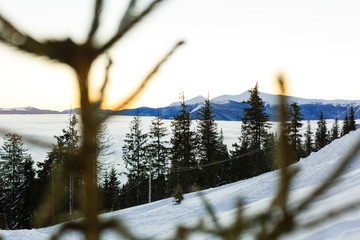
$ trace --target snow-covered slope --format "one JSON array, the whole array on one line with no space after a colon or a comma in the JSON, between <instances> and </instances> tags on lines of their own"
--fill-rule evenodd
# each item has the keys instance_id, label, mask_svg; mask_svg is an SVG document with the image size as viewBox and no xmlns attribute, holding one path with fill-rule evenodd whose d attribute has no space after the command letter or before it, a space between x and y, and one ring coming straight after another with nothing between
<instances>
[{"instance_id":1,"label":"snow-covered slope","mask_svg":"<svg viewBox=\"0 0 360 240\"><path fill-rule=\"evenodd\" d=\"M185 200L179 205L172 205L172 198L101 215L106 219L110 218L121 219L135 233L139 236L154 239L169 237L174 233L177 224L191 225L197 223L199 218L210 220L202 203L196 193L185 194ZM214 209L221 223L228 223L233 220L236 209L237 200L241 198L245 201L245 210L247 214L260 211L268 204L277 187L278 181L278 172L274 171L254 178L203 191L204 195ZM308 193L332 172L352 146L354 142L360 140L360 130L347 135L333 142L318 152L311 154L308 158L300 160L296 165L302 169L296 177L291 189L293 203L302 198ZM299 221L304 223L347 203L360 200L360 155L358 154L353 162L347 167L345 172L339 180L337 185L332 187L328 192L316 201L308 211L299 215ZM309 230L301 230L282 239L360 239L360 208ZM49 227L49 228L15 231L0 231L0 235L7 239L48 239L51 233L57 230L60 226ZM111 240L119 238L114 232L106 232L103 239ZM77 234L71 233L70 239L82 239ZM197 236L192 239L204 239L204 236ZM205 239L217 239L211 237Z\"/></svg>"}]
</instances>

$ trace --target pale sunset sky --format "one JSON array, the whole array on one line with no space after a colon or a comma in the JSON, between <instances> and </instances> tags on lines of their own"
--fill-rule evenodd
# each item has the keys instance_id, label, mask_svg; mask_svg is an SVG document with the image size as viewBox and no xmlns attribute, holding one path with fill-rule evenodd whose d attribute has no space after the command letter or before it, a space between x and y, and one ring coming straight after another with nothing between
<instances>
[{"instance_id":1,"label":"pale sunset sky","mask_svg":"<svg viewBox=\"0 0 360 240\"><path fill-rule=\"evenodd\" d=\"M178 100L179 93L184 92L186 100L199 95L214 97L225 94L236 95L254 87L257 81L262 92L276 93L274 85L277 74L283 73L290 82L290 94L297 97L310 98L360 100L360 1L356 0L166 0L111 50L110 55L114 62L110 72L110 84L107 107L109 108L137 86L143 78L170 48L179 40L185 40L186 44L176 52L155 77L142 96L133 107L162 107ZM0 108L32 106L43 109L63 110L78 106L74 74L68 66L21 53L0 43ZM8 18L22 31L39 40L69 37L79 43L83 41L88 32L94 0L0 0L0 14ZM102 17L101 30L97 36L98 42L104 42L115 30L128 1L122 0L105 0L106 5ZM93 93L96 93L105 67L105 59L98 59L92 68ZM139 1L145 4L149 1Z\"/></svg>"}]
</instances>

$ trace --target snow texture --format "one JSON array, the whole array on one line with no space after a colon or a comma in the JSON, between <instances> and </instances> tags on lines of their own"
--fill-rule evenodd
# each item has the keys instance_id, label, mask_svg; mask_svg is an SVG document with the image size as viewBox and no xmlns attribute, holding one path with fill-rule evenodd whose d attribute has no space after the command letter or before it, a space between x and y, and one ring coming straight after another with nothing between
<instances>
[{"instance_id":1,"label":"snow texture","mask_svg":"<svg viewBox=\"0 0 360 240\"><path fill-rule=\"evenodd\" d=\"M173 205L171 198L166 199L147 204L100 215L105 219L113 218L121 220L138 236L150 239L161 239L172 236L178 224L189 226L196 224L199 218L203 218L207 224L212 223L197 193L185 194L183 202L179 205ZM278 186L278 172L274 171L246 180L202 191L205 197L214 209L221 224L231 223L236 213L236 201L242 198L245 202L245 214L252 214L266 208ZM291 187L291 200L294 204L301 199L329 175L333 171L355 142L360 140L360 131L358 130L347 135L340 139L336 140L316 153L312 153L308 158L302 159L294 166L301 169ZM298 220L303 223L320 216L326 212L355 201L360 201L360 155L358 154L353 162L347 167L345 172L338 180L336 185L314 202L309 210L299 216ZM355 210L308 230L300 230L282 239L302 239L306 240L319 239L360 239L360 210ZM12 231L0 231L0 235L6 239L46 239L60 227L56 226L40 229ZM103 234L102 239L112 240L120 237L113 232L108 231ZM62 239L84 239L76 233L70 233ZM210 236L196 235L191 239L217 239Z\"/></svg>"}]
</instances>

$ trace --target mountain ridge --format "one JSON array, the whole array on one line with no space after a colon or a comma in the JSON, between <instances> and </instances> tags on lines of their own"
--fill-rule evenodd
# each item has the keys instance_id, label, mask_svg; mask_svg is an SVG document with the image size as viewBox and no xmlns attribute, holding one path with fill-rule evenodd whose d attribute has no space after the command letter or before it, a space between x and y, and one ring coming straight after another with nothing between
<instances>
[{"instance_id":1,"label":"mountain ridge","mask_svg":"<svg viewBox=\"0 0 360 240\"><path fill-rule=\"evenodd\" d=\"M344 100L340 99L334 100L310 99L288 96L288 103L295 102L300 106L304 120L318 120L321 111L326 119L333 119L337 118L340 120L344 119L345 115L349 113L350 106L353 106L355 111L355 117L360 119L360 100ZM249 99L249 92L247 91L237 95L221 95L210 100L215 115L215 120L232 121L241 121L243 109L248 106L243 102ZM179 111L181 109L180 102L175 102L165 107L159 108L143 107L132 109L126 109L114 112L114 115L131 116L135 116L138 112L140 116L156 116L157 114L164 119L172 119ZM39 109L32 107L25 107L23 108L15 108L11 109L7 108L0 108L0 114L69 114L70 110L59 111ZM266 112L269 116L271 121L276 121L277 111L277 103L278 95L271 94L260 92L259 94L265 103L266 107ZM200 95L185 101L191 114L192 119L197 119L197 114L204 102L206 98ZM70 111L78 112L80 109L74 109ZM112 110L102 110L108 112Z\"/></svg>"},{"instance_id":2,"label":"mountain ridge","mask_svg":"<svg viewBox=\"0 0 360 240\"><path fill-rule=\"evenodd\" d=\"M289 103L295 102L299 105L312 104L322 104L324 105L331 104L335 106L343 105L347 105L360 106L360 100L352 100L336 99L332 100L320 99L313 99L303 98L291 96L287 96ZM231 101L238 102L240 103L249 99L250 95L249 91L246 91L237 95L223 95L210 99L211 103L221 104L225 104ZM276 106L278 102L278 96L280 95L265 93L263 92L259 92L259 95L265 103L267 105ZM188 104L200 103L195 100L200 99L207 99L200 95L190 99L185 102ZM173 106L177 103L173 103L168 106ZM176 105L180 105L179 103Z\"/></svg>"}]
</instances>

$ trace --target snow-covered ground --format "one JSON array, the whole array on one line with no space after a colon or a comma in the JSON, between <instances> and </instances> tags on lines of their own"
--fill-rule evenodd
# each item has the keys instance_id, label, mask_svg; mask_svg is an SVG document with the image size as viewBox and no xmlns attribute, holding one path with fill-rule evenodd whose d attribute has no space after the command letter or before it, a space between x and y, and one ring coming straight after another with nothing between
<instances>
[{"instance_id":1,"label":"snow-covered ground","mask_svg":"<svg viewBox=\"0 0 360 240\"><path fill-rule=\"evenodd\" d=\"M196 223L201 217L210 220L201 200L195 192L187 195L180 205L172 205L172 198L101 215L106 219L111 218L120 219L138 236L150 239L162 239L172 236L177 225L181 224L189 226ZM236 211L236 201L242 198L245 202L245 210L248 215L265 208L276 190L278 182L278 171L273 171L251 179L245 180L215 188L206 190L202 192L215 211L217 216L222 224L231 223ZM299 201L333 171L355 142L360 140L360 129L335 141L316 153L312 153L308 158L302 159L296 164L301 170L291 187L292 199L293 203ZM360 201L360 154L358 154L339 179L338 183L315 202L310 209L299 216L299 222L305 223L329 211L354 201ZM282 239L360 239L360 209L352 211L334 219L325 222L321 225L307 230L300 230L291 235L285 237ZM0 231L0 235L6 239L48 239L51 233L55 232L59 226L54 226L49 228L14 231ZM120 239L114 232L106 232L102 238L107 240ZM82 239L78 234L70 233L63 239ZM217 239L212 237L196 235L193 239Z\"/></svg>"}]
</instances>

